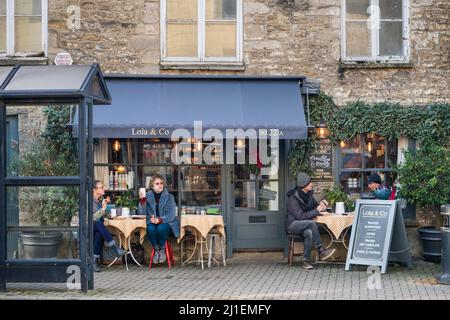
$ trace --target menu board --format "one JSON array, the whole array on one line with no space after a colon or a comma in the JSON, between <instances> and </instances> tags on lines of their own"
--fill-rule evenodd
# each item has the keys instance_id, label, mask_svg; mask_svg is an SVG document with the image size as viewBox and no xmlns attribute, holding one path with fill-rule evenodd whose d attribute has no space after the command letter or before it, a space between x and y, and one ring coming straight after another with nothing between
<instances>
[{"instance_id":1,"label":"menu board","mask_svg":"<svg viewBox=\"0 0 450 320\"><path fill-rule=\"evenodd\" d=\"M312 180L333 180L332 169L332 145L330 139L323 139L318 141L318 146L314 153L311 154L310 157L311 168L313 169Z\"/></svg>"},{"instance_id":2,"label":"menu board","mask_svg":"<svg viewBox=\"0 0 450 320\"><path fill-rule=\"evenodd\" d=\"M358 264L376 266L381 266L384 274L387 265L393 230L396 213L396 200L358 200L356 204L355 217L353 223L346 265L346 270L349 270L350 264ZM404 228L404 226L397 226L397 228Z\"/></svg>"}]
</instances>

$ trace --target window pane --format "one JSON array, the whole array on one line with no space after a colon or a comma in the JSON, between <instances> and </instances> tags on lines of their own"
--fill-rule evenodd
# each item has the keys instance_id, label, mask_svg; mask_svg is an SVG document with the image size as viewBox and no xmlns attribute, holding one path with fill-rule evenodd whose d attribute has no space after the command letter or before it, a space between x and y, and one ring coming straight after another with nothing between
<instances>
[{"instance_id":1,"label":"window pane","mask_svg":"<svg viewBox=\"0 0 450 320\"><path fill-rule=\"evenodd\" d=\"M340 184L343 191L348 194L353 198L359 198L361 187L361 173L357 172L353 172L351 173L341 173L340 176Z\"/></svg>"},{"instance_id":2,"label":"window pane","mask_svg":"<svg viewBox=\"0 0 450 320\"><path fill-rule=\"evenodd\" d=\"M197 0L167 0L167 19L172 20L192 20L197 21L197 15L198 9L197 4Z\"/></svg>"},{"instance_id":3,"label":"window pane","mask_svg":"<svg viewBox=\"0 0 450 320\"><path fill-rule=\"evenodd\" d=\"M42 9L41 0L15 0L15 15L41 15L42 13Z\"/></svg>"},{"instance_id":4,"label":"window pane","mask_svg":"<svg viewBox=\"0 0 450 320\"><path fill-rule=\"evenodd\" d=\"M256 210L256 184L253 180L252 182L235 182L235 191L234 193L235 197L235 208L240 209L251 209Z\"/></svg>"},{"instance_id":5,"label":"window pane","mask_svg":"<svg viewBox=\"0 0 450 320\"><path fill-rule=\"evenodd\" d=\"M167 26L167 55L170 57L197 57L197 24L189 23L169 23Z\"/></svg>"},{"instance_id":6,"label":"window pane","mask_svg":"<svg viewBox=\"0 0 450 320\"><path fill-rule=\"evenodd\" d=\"M380 18L383 19L402 19L402 0L379 0L380 14Z\"/></svg>"},{"instance_id":7,"label":"window pane","mask_svg":"<svg viewBox=\"0 0 450 320\"><path fill-rule=\"evenodd\" d=\"M145 187L149 192L150 188L150 180L153 175L158 174L162 175L166 181L166 186L168 190L175 198L176 203L178 204L178 167L174 166L143 166L145 167L140 166L138 169L138 187Z\"/></svg>"},{"instance_id":8,"label":"window pane","mask_svg":"<svg viewBox=\"0 0 450 320\"><path fill-rule=\"evenodd\" d=\"M171 163L171 154L173 147L173 143L167 139L139 139L138 144L138 162L144 164L166 163Z\"/></svg>"},{"instance_id":9,"label":"window pane","mask_svg":"<svg viewBox=\"0 0 450 320\"><path fill-rule=\"evenodd\" d=\"M237 0L206 0L206 20L232 20L236 19L236 6Z\"/></svg>"},{"instance_id":10,"label":"window pane","mask_svg":"<svg viewBox=\"0 0 450 320\"><path fill-rule=\"evenodd\" d=\"M267 182L261 182L259 185L259 190L258 199L259 201L258 206L258 210L263 211L278 211L279 196L278 187L278 181L269 181Z\"/></svg>"},{"instance_id":11,"label":"window pane","mask_svg":"<svg viewBox=\"0 0 450 320\"><path fill-rule=\"evenodd\" d=\"M69 124L77 109L69 106L40 107L20 106L7 106L6 111L8 116L17 116L17 128L11 129L8 143L14 151L11 155L7 162L7 175L12 176L76 176L79 174L78 155L78 140L74 136Z\"/></svg>"},{"instance_id":12,"label":"window pane","mask_svg":"<svg viewBox=\"0 0 450 320\"><path fill-rule=\"evenodd\" d=\"M380 39L379 38L380 43L379 47L380 49L379 55L384 56L388 56L392 55L401 56L403 55L403 35L402 28L403 24L401 21L389 22L385 22L381 21L380 24L381 27L379 35Z\"/></svg>"},{"instance_id":13,"label":"window pane","mask_svg":"<svg viewBox=\"0 0 450 320\"><path fill-rule=\"evenodd\" d=\"M5 51L6 51L6 16L0 16L0 52Z\"/></svg>"},{"instance_id":14,"label":"window pane","mask_svg":"<svg viewBox=\"0 0 450 320\"><path fill-rule=\"evenodd\" d=\"M206 22L206 57L236 57L236 22L228 23Z\"/></svg>"},{"instance_id":15,"label":"window pane","mask_svg":"<svg viewBox=\"0 0 450 320\"><path fill-rule=\"evenodd\" d=\"M392 139L394 140L388 140L388 151L387 149L388 155L388 162L387 164L388 168L393 168L391 167L395 164L397 164L398 152L398 140L396 139Z\"/></svg>"},{"instance_id":16,"label":"window pane","mask_svg":"<svg viewBox=\"0 0 450 320\"><path fill-rule=\"evenodd\" d=\"M362 162L360 144L360 138L359 136L350 141L342 141L340 144L341 168L345 169L354 169L362 167Z\"/></svg>"},{"instance_id":17,"label":"window pane","mask_svg":"<svg viewBox=\"0 0 450 320\"><path fill-rule=\"evenodd\" d=\"M42 52L42 17L19 17L15 16L15 52Z\"/></svg>"},{"instance_id":18,"label":"window pane","mask_svg":"<svg viewBox=\"0 0 450 320\"><path fill-rule=\"evenodd\" d=\"M364 150L365 168L385 168L385 138L383 137L368 134L366 138L364 145Z\"/></svg>"},{"instance_id":19,"label":"window pane","mask_svg":"<svg viewBox=\"0 0 450 320\"><path fill-rule=\"evenodd\" d=\"M370 0L347 0L346 3L346 19L349 20L367 20L369 17L369 11L368 9L370 5Z\"/></svg>"},{"instance_id":20,"label":"window pane","mask_svg":"<svg viewBox=\"0 0 450 320\"><path fill-rule=\"evenodd\" d=\"M108 141L109 147L108 145L109 151L109 158L108 163L126 164L130 164L135 162L133 146L131 139L109 139Z\"/></svg>"},{"instance_id":21,"label":"window pane","mask_svg":"<svg viewBox=\"0 0 450 320\"><path fill-rule=\"evenodd\" d=\"M210 206L216 208L221 206L221 166L186 166L181 168L181 179L182 183L181 192L181 204L184 206L198 206L202 207L195 210L204 210L205 214Z\"/></svg>"},{"instance_id":22,"label":"window pane","mask_svg":"<svg viewBox=\"0 0 450 320\"><path fill-rule=\"evenodd\" d=\"M346 48L347 56L352 57L364 57L371 56L371 35L366 22L346 22Z\"/></svg>"},{"instance_id":23,"label":"window pane","mask_svg":"<svg viewBox=\"0 0 450 320\"><path fill-rule=\"evenodd\" d=\"M117 165L119 166L99 166L95 165L94 168L94 180L100 180L103 184L105 190L112 191L117 190L121 190L121 191L134 188L135 170L133 166Z\"/></svg>"}]
</instances>

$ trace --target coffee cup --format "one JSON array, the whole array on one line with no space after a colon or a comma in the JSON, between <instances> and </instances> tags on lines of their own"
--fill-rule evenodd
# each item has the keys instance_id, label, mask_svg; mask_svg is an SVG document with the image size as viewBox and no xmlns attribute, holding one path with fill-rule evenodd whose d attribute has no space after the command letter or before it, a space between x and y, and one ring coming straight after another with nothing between
<instances>
[{"instance_id":1,"label":"coffee cup","mask_svg":"<svg viewBox=\"0 0 450 320\"><path fill-rule=\"evenodd\" d=\"M344 202L336 202L336 206L335 213L338 214L345 214L345 209Z\"/></svg>"}]
</instances>

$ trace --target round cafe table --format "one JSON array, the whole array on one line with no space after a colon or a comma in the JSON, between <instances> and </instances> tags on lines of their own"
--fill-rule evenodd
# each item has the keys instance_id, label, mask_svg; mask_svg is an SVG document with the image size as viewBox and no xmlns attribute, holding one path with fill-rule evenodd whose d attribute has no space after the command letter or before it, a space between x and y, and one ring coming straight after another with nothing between
<instances>
[{"instance_id":1,"label":"round cafe table","mask_svg":"<svg viewBox=\"0 0 450 320\"><path fill-rule=\"evenodd\" d=\"M352 225L354 217L354 212L350 212L345 215L336 214L332 213L321 213L321 216L317 216L314 220L318 223L322 225L326 231L330 236L330 243L326 246L327 250L333 243L340 243L347 249L349 248L345 242L345 238Z\"/></svg>"}]
</instances>

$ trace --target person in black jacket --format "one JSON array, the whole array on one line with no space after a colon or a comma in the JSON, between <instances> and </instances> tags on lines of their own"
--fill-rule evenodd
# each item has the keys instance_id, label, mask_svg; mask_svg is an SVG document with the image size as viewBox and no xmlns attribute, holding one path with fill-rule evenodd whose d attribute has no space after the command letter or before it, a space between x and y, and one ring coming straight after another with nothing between
<instances>
[{"instance_id":1,"label":"person in black jacket","mask_svg":"<svg viewBox=\"0 0 450 320\"><path fill-rule=\"evenodd\" d=\"M319 204L313 196L313 185L311 181L311 177L304 173L299 173L297 177L297 187L288 192L287 210L285 218L285 229L288 234L301 235L304 237L304 259L303 268L309 270L314 268L310 261L312 247L313 243L319 252L319 259L324 260L328 259L335 253L336 249L326 249L322 246L317 224L313 219L321 213L326 211L327 203L324 199Z\"/></svg>"}]
</instances>

